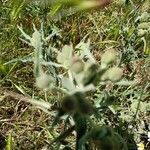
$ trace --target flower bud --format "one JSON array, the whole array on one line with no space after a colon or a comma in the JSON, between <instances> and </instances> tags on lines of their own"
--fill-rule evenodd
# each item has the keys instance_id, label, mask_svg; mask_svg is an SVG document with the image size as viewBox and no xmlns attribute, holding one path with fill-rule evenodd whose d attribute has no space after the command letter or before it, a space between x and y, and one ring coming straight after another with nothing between
<instances>
[{"instance_id":1,"label":"flower bud","mask_svg":"<svg viewBox=\"0 0 150 150\"><path fill-rule=\"evenodd\" d=\"M108 79L114 82L115 82L119 81L122 77L123 73L123 70L122 69L117 67L113 67L113 68L108 69L107 74Z\"/></svg>"},{"instance_id":2,"label":"flower bud","mask_svg":"<svg viewBox=\"0 0 150 150\"><path fill-rule=\"evenodd\" d=\"M76 57L75 56L72 60L72 63L70 69L74 72L78 74L79 73L83 71L84 69L84 63L80 58Z\"/></svg>"},{"instance_id":3,"label":"flower bud","mask_svg":"<svg viewBox=\"0 0 150 150\"><path fill-rule=\"evenodd\" d=\"M117 57L117 52L113 49L109 49L111 50L106 50L104 54L102 55L101 60L101 64L102 68L105 67L110 64L116 61Z\"/></svg>"}]
</instances>

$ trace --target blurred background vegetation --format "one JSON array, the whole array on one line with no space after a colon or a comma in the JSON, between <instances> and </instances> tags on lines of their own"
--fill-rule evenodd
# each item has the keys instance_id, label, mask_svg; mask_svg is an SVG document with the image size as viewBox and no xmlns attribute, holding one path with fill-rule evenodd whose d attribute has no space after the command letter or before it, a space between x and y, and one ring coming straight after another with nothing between
<instances>
[{"instance_id":1,"label":"blurred background vegetation","mask_svg":"<svg viewBox=\"0 0 150 150\"><path fill-rule=\"evenodd\" d=\"M109 101L103 105L112 106L105 110L101 111L103 119L101 121L113 128L126 139L133 139L126 134L129 133L133 134L134 142L143 146L148 150L150 146L148 139L148 130L150 133L150 105L149 101L150 61L149 57L150 51L150 4L149 0L112 0L111 4L103 8L90 9L86 11L76 7L76 4L70 2L68 6L63 0L61 4L58 0L57 2L45 0L41 1L37 0L1 0L0 3L0 149L4 149L7 144L11 145L11 138L12 140L13 146L15 150L20 150L35 149L39 150L50 144L53 139L63 132L65 127L63 118L51 134L50 130L49 130L55 115L54 111L49 115L33 106L22 101L26 95L25 93L39 100L45 100L45 92L36 88L35 84L35 80L33 76L33 64L29 61L32 53L33 49L20 40L20 33L16 25L22 26L26 32L30 35L33 33L33 22L39 29L42 21L43 23L45 33L49 34L53 32L57 32L57 36L50 41L52 45L59 48L66 44L72 43L75 47L86 35L91 40L92 52L96 59L100 61L101 56L105 49L110 48L114 48L121 53L121 66L123 69L125 79L139 81L136 85L127 87L109 84L99 86L95 93L88 96L95 105L99 105L106 96L115 96L113 102ZM47 101L53 104L63 96L57 92L47 92ZM66 141L74 148L74 133ZM68 146L62 146L61 149L62 149Z\"/></svg>"}]
</instances>

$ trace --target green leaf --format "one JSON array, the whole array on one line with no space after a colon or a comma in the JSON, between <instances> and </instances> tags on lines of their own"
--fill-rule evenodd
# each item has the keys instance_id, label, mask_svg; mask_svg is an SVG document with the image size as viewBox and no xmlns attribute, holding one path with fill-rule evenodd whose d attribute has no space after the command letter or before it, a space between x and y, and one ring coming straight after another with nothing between
<instances>
[{"instance_id":1,"label":"green leaf","mask_svg":"<svg viewBox=\"0 0 150 150\"><path fill-rule=\"evenodd\" d=\"M12 132L11 130L8 136L7 145L7 150L12 150L13 148L12 144L13 146L12 141Z\"/></svg>"},{"instance_id":2,"label":"green leaf","mask_svg":"<svg viewBox=\"0 0 150 150\"><path fill-rule=\"evenodd\" d=\"M52 17L58 13L62 8L62 4L58 4L60 3L57 4L53 6L52 7L52 8L50 12L50 16Z\"/></svg>"}]
</instances>

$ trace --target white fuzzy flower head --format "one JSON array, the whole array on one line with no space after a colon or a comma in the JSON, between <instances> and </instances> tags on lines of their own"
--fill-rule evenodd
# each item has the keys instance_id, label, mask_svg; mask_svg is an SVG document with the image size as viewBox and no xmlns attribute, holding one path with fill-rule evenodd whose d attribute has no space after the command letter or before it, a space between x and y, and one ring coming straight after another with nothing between
<instances>
[{"instance_id":1,"label":"white fuzzy flower head","mask_svg":"<svg viewBox=\"0 0 150 150\"><path fill-rule=\"evenodd\" d=\"M108 67L106 66L116 61L117 57L117 52L113 49L108 49L110 50L106 50L104 54L102 55L101 60L101 67L103 68Z\"/></svg>"},{"instance_id":2,"label":"white fuzzy flower head","mask_svg":"<svg viewBox=\"0 0 150 150\"><path fill-rule=\"evenodd\" d=\"M106 72L108 79L114 82L115 82L119 81L122 77L123 73L123 70L122 69L117 67L113 67L113 68L108 69L108 71L106 71Z\"/></svg>"},{"instance_id":3,"label":"white fuzzy flower head","mask_svg":"<svg viewBox=\"0 0 150 150\"><path fill-rule=\"evenodd\" d=\"M38 87L42 89L47 89L53 86L54 82L54 79L50 76L44 73L43 73L38 77L36 79L36 83L37 87Z\"/></svg>"}]
</instances>

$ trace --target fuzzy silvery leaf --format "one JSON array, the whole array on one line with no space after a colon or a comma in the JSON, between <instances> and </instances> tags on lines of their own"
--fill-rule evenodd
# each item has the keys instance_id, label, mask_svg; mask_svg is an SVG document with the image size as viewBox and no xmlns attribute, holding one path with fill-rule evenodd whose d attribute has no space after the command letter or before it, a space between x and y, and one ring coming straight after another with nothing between
<instances>
[{"instance_id":1,"label":"fuzzy silvery leaf","mask_svg":"<svg viewBox=\"0 0 150 150\"><path fill-rule=\"evenodd\" d=\"M32 38L23 31L22 27L18 26L17 26L20 31L24 37L25 39L30 41L31 39Z\"/></svg>"},{"instance_id":2,"label":"fuzzy silvery leaf","mask_svg":"<svg viewBox=\"0 0 150 150\"><path fill-rule=\"evenodd\" d=\"M80 53L79 51L80 55L80 57L83 58L85 57L88 58L91 63L95 63L96 61L91 52L90 51L90 40L89 40L86 42L84 42L83 40L74 48L79 49Z\"/></svg>"},{"instance_id":3,"label":"fuzzy silvery leaf","mask_svg":"<svg viewBox=\"0 0 150 150\"><path fill-rule=\"evenodd\" d=\"M72 58L73 49L72 45L68 46L70 45L65 45L62 49L62 51L58 53L57 60L58 62L62 64L65 68L69 68L72 60Z\"/></svg>"},{"instance_id":4,"label":"fuzzy silvery leaf","mask_svg":"<svg viewBox=\"0 0 150 150\"><path fill-rule=\"evenodd\" d=\"M24 63L27 62L32 62L33 60L32 55L31 57L32 53L30 53L30 54L21 58L16 58L9 61L3 64L5 65L10 64L15 62L19 62L20 61Z\"/></svg>"},{"instance_id":5,"label":"fuzzy silvery leaf","mask_svg":"<svg viewBox=\"0 0 150 150\"><path fill-rule=\"evenodd\" d=\"M32 33L32 37L30 41L32 46L36 49L43 47L42 46L41 35L39 31L35 30L33 34Z\"/></svg>"},{"instance_id":6,"label":"fuzzy silvery leaf","mask_svg":"<svg viewBox=\"0 0 150 150\"><path fill-rule=\"evenodd\" d=\"M26 43L30 45L31 46L32 46L36 49L40 49L42 46L42 40L41 42L42 38L42 34L35 28L35 24L34 26L33 24L34 32L32 35L32 37L31 37L24 32L22 28L23 27L18 26L18 30L19 29L26 40L22 39L21 40Z\"/></svg>"},{"instance_id":7,"label":"fuzzy silvery leaf","mask_svg":"<svg viewBox=\"0 0 150 150\"><path fill-rule=\"evenodd\" d=\"M46 41L50 40L53 36L61 37L60 31L59 28L58 28L55 26L53 26L52 29L52 33L48 36L45 38L45 42Z\"/></svg>"}]
</instances>

